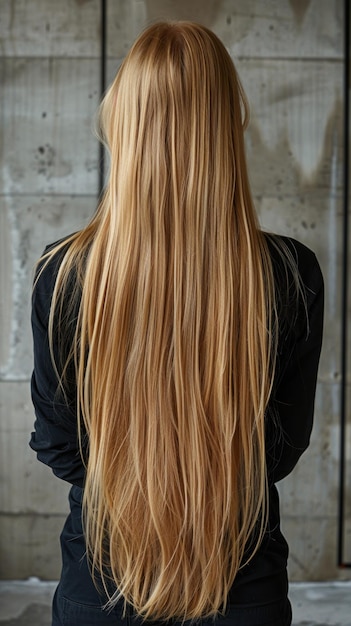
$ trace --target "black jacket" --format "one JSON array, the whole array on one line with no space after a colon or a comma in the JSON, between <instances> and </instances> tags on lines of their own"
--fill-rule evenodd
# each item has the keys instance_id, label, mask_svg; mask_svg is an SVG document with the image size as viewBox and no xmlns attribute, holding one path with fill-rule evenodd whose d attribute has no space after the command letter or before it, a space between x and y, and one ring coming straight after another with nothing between
<instances>
[{"instance_id":1,"label":"black jacket","mask_svg":"<svg viewBox=\"0 0 351 626\"><path fill-rule=\"evenodd\" d=\"M278 493L274 484L289 474L308 445L312 426L317 372L321 346L323 319L323 279L315 255L301 243L287 238L281 238L296 261L305 291L305 301L301 297L297 308L292 275L287 273L274 243L274 238L268 237L279 296L279 314L280 326L278 360L273 390L267 413L267 462L269 485L269 525L260 549L247 565L241 569L234 583L229 599L232 604L256 605L282 599L287 593L286 569L288 548L280 529ZM67 597L78 602L100 605L101 601L91 580L84 555L85 549L81 521L81 501L85 470L79 453L74 400L68 405L57 397L57 380L51 361L48 342L48 320L53 289L60 260L59 254L42 273L34 289L32 305L32 323L34 346L34 369L31 382L32 396L36 415L35 428L29 445L37 452L38 459L51 467L56 476L73 484L70 494L71 511L61 536L63 567L60 585Z\"/></svg>"}]
</instances>

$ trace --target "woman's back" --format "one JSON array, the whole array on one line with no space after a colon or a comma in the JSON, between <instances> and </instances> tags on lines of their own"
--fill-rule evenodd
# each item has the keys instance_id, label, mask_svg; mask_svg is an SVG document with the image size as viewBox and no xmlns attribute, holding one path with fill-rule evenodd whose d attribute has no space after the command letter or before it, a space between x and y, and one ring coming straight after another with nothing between
<instances>
[{"instance_id":1,"label":"woman's back","mask_svg":"<svg viewBox=\"0 0 351 626\"><path fill-rule=\"evenodd\" d=\"M255 586L252 581L281 575L286 565L286 545L281 541L283 557L274 569L273 534L280 529L274 482L290 471L308 441L320 346L322 282L318 265L310 252L297 243L266 236L259 229L251 199L245 163L243 132L247 115L245 100L231 59L215 35L203 27L185 22L152 26L136 41L102 104L102 131L111 153L110 179L102 202L90 225L47 252L34 294L34 329L45 330L41 337L35 334L39 347L33 382L33 397L37 412L37 427L31 446L55 469L49 445L40 443L41 404L46 388L55 389L55 375L41 380L43 341L54 357L63 390L58 404L63 414L66 406L73 453L77 454L77 434L86 469L78 456L81 470L79 482L60 476L84 489L82 500L85 542L91 567L107 595L109 608L120 605L121 598L145 619L190 619L215 615L227 605L243 604L245 580L252 582L247 601L268 586ZM296 391L303 386L305 367L309 381L300 405L295 403ZM258 565L265 551L272 555L272 568ZM292 427L294 410L304 413L296 418L304 431ZM80 509L79 496L73 489L71 505ZM284 576L280 601L286 601L286 584ZM51 309L48 326L42 323ZM55 393L50 401L55 412ZM57 276L53 269L58 258Z\"/></svg>"}]
</instances>

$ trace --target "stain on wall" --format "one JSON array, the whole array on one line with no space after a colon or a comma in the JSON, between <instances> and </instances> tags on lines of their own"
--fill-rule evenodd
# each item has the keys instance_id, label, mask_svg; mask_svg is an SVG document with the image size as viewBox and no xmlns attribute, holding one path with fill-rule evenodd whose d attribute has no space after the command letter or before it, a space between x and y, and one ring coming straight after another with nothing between
<instances>
[{"instance_id":1,"label":"stain on wall","mask_svg":"<svg viewBox=\"0 0 351 626\"><path fill-rule=\"evenodd\" d=\"M297 24L301 24L304 20L306 13L308 10L312 2L312 0L289 0L295 16Z\"/></svg>"}]
</instances>

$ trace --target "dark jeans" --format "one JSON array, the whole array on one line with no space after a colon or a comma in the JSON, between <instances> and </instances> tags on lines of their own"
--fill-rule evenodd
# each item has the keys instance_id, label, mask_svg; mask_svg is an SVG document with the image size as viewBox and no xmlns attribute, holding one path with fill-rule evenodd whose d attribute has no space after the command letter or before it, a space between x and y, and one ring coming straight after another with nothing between
<instances>
[{"instance_id":1,"label":"dark jeans","mask_svg":"<svg viewBox=\"0 0 351 626\"><path fill-rule=\"evenodd\" d=\"M58 586L53 601L53 617L52 626L140 626L181 626L181 622L144 622L139 618L134 616L131 612L122 618L123 605L116 607L113 612L108 613L97 606L77 603L61 595L60 589ZM204 619L197 622L185 622L183 626L291 626L292 616L290 601L287 599L280 602L252 607L233 605L228 607L226 615L215 619Z\"/></svg>"}]
</instances>

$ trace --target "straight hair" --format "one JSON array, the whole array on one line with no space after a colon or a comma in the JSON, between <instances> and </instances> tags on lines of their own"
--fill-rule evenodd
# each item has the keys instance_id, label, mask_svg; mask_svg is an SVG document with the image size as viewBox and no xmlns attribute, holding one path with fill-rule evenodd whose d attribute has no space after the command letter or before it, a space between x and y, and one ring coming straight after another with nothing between
<instances>
[{"instance_id":1,"label":"straight hair","mask_svg":"<svg viewBox=\"0 0 351 626\"><path fill-rule=\"evenodd\" d=\"M229 591L238 572L259 547L267 524L267 484L265 454L265 414L273 383L277 346L277 319L273 272L267 241L259 227L250 192L244 149L244 130L248 121L248 104L230 55L214 33L194 22L155 23L139 36L122 64L100 107L101 135L110 152L110 174L103 198L90 224L54 247L45 257L47 263L64 248L53 295L49 328L51 352L58 332L75 315L74 335L57 373L63 391L69 362L75 366L78 433L87 432L88 446L83 505L84 532L92 575L102 581L111 609L121 598L145 619L194 619L224 612Z\"/></svg>"}]
</instances>

